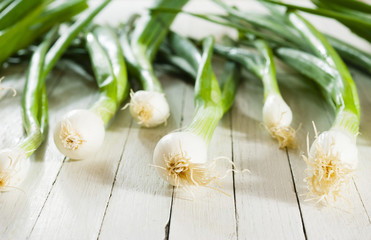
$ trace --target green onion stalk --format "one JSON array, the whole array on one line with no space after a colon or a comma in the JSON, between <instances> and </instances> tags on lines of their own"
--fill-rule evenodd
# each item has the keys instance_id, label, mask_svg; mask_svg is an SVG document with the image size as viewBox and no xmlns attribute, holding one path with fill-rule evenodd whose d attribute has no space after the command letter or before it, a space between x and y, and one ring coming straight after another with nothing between
<instances>
[{"instance_id":1,"label":"green onion stalk","mask_svg":"<svg viewBox=\"0 0 371 240\"><path fill-rule=\"evenodd\" d=\"M371 18L370 13L371 5L355 0L342 1L326 0L311 0L318 8L310 8L301 6L294 4L289 4L274 0L260 0L265 2L284 6L290 8L288 9L297 10L321 16L332 18L337 20L350 29L354 33L361 37L370 42L371 40Z\"/></svg>"},{"instance_id":2,"label":"green onion stalk","mask_svg":"<svg viewBox=\"0 0 371 240\"><path fill-rule=\"evenodd\" d=\"M46 88L43 79L43 69L46 52L56 36L57 28L50 31L44 40L35 51L32 57L27 74L22 101L22 109L23 123L26 133L26 137L21 140L15 147L4 149L0 151L0 191L7 191L16 188L24 179L29 167L29 158L43 142L47 133L48 117L48 109Z\"/></svg>"},{"instance_id":3,"label":"green onion stalk","mask_svg":"<svg viewBox=\"0 0 371 240\"><path fill-rule=\"evenodd\" d=\"M232 105L236 91L239 78L236 65L230 63L225 70L225 79L222 90L220 87L217 79L213 72L211 64L214 41L212 37L208 37L203 40L203 51L202 55L198 53L196 47L189 48L189 44L183 45L183 49L178 48L176 51L184 52L186 49L190 54L184 58L188 59L189 65L196 67L197 75L194 90L195 109L193 118L191 122L183 131L170 133L162 138L155 147L153 158L153 164L157 167L159 175L170 184L179 187L206 186L217 181L221 178L220 174L215 170L215 161L208 161L207 150L210 141L219 121ZM179 38L175 38L175 43L178 47L182 44Z\"/></svg>"},{"instance_id":4,"label":"green onion stalk","mask_svg":"<svg viewBox=\"0 0 371 240\"><path fill-rule=\"evenodd\" d=\"M297 148L297 143L295 138L296 132L290 125L292 121L292 112L290 108L283 99L279 89L276 76L276 72L273 53L267 42L261 39L257 39L252 42L258 52L258 53L249 50L231 46L216 45L214 50L218 53L230 59L239 63L263 81L264 93L263 121L266 128L272 137L278 140L280 148L286 148L284 147Z\"/></svg>"},{"instance_id":5,"label":"green onion stalk","mask_svg":"<svg viewBox=\"0 0 371 240\"><path fill-rule=\"evenodd\" d=\"M267 41L272 48L282 47L297 48L310 53L313 53L311 49L303 42L297 30L288 24L285 14L285 9L272 3L261 0L261 2L270 12L269 14L253 13L247 13L228 5L220 0L212 0L224 9L229 15L224 17L228 23L244 23L244 27L237 28L242 34L240 33L241 39L248 39L253 36L261 38ZM349 64L360 69L370 74L371 70L371 55L359 49L358 48L332 36L326 35L328 40L342 58ZM258 34L252 31L258 31L264 29L264 34Z\"/></svg>"},{"instance_id":6,"label":"green onion stalk","mask_svg":"<svg viewBox=\"0 0 371 240\"><path fill-rule=\"evenodd\" d=\"M0 33L0 48L2 49L2 53L0 57L0 64L7 60L10 56L19 50L25 48L35 41L38 38L44 34L57 24L67 21L87 8L86 0L72 0L67 2L61 1L52 2L46 1L38 1L39 3L28 11L22 18L16 18L17 14L11 15L7 18L6 28L2 29ZM12 25L8 26L11 20ZM30 2L35 2L35 0L31 0ZM30 0L22 0L26 2ZM22 7L20 10L24 11Z\"/></svg>"},{"instance_id":7,"label":"green onion stalk","mask_svg":"<svg viewBox=\"0 0 371 240\"><path fill-rule=\"evenodd\" d=\"M154 127L159 125L165 123L170 115L170 109L160 82L156 76L153 68L152 63L161 43L166 36L170 27L176 16L174 13L150 13L141 16L135 25L135 29L131 32L126 31L122 38L121 37L126 61L128 62L130 74L140 81L143 90L131 93L130 112L134 119L141 125L147 127ZM156 2L155 7L164 7L172 9L181 9L189 0L160 0Z\"/></svg>"},{"instance_id":8,"label":"green onion stalk","mask_svg":"<svg viewBox=\"0 0 371 240\"><path fill-rule=\"evenodd\" d=\"M22 183L29 167L29 158L43 142L47 133L48 119L48 109L47 96L45 84L46 77L63 53L80 32L109 1L106 1L89 11L86 15L79 18L76 23L69 27L67 31L62 35L53 43L56 37L57 28L53 28L47 35L41 44L37 48L32 56L27 75L22 99L23 121L24 128L27 136L21 140L19 144L12 148L8 148L0 151L0 191L6 191L15 188Z\"/></svg>"},{"instance_id":9,"label":"green onion stalk","mask_svg":"<svg viewBox=\"0 0 371 240\"><path fill-rule=\"evenodd\" d=\"M58 124L54 130L54 141L59 150L65 155L72 159L84 159L90 157L99 150L103 142L105 133L105 127L115 115L123 101L127 98L129 91L129 86L124 58L117 35L111 27L95 26L93 30L89 31L86 36L86 47L88 51L94 73L99 89L99 97L89 110L85 109L80 109L74 110L66 114Z\"/></svg>"},{"instance_id":10,"label":"green onion stalk","mask_svg":"<svg viewBox=\"0 0 371 240\"><path fill-rule=\"evenodd\" d=\"M290 23L299 31L303 39L312 49L314 56L297 50L278 49L277 53L287 63L314 80L317 81L328 100L335 109L335 119L330 129L318 135L316 134L316 139L309 150L308 155L305 159L307 163L307 176L306 180L310 195L321 202L331 203L340 197L343 189L351 180L358 163L358 156L356 144L356 138L358 134L360 121L360 106L356 86L345 64L324 36L302 17L293 11L287 14Z\"/></svg>"},{"instance_id":11,"label":"green onion stalk","mask_svg":"<svg viewBox=\"0 0 371 240\"><path fill-rule=\"evenodd\" d=\"M2 10L0 12L0 30L2 30L13 25L13 24L21 18L31 10L44 2L44 0L14 0L8 4L7 1L2 1L3 6L4 6Z\"/></svg>"}]
</instances>

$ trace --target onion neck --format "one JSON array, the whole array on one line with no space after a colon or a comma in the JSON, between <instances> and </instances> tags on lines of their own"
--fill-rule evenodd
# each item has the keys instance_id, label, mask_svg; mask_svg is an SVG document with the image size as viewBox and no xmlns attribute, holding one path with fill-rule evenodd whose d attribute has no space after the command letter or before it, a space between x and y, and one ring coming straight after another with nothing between
<instances>
[{"instance_id":1,"label":"onion neck","mask_svg":"<svg viewBox=\"0 0 371 240\"><path fill-rule=\"evenodd\" d=\"M17 146L16 149L18 149L25 152L26 154L26 158L30 157L42 143L43 142L45 137L40 130L35 128L31 132L27 134L27 138L26 136Z\"/></svg>"},{"instance_id":2,"label":"onion neck","mask_svg":"<svg viewBox=\"0 0 371 240\"><path fill-rule=\"evenodd\" d=\"M351 136L354 141L356 137L359 132L359 127L360 121L358 115L349 110L345 109L342 109L338 110L333 124L332 129L338 129L342 130L346 132Z\"/></svg>"},{"instance_id":3,"label":"onion neck","mask_svg":"<svg viewBox=\"0 0 371 240\"><path fill-rule=\"evenodd\" d=\"M197 106L196 109L195 114L190 125L188 126L186 130L195 134L202 137L205 141L208 145L216 128L219 122L223 115L223 110L221 107L217 106Z\"/></svg>"},{"instance_id":4,"label":"onion neck","mask_svg":"<svg viewBox=\"0 0 371 240\"><path fill-rule=\"evenodd\" d=\"M97 102L90 108L90 110L99 116L102 120L105 126L111 120L115 114L118 107L118 106L117 102L113 99L105 95L105 93L101 93L99 98Z\"/></svg>"}]
</instances>

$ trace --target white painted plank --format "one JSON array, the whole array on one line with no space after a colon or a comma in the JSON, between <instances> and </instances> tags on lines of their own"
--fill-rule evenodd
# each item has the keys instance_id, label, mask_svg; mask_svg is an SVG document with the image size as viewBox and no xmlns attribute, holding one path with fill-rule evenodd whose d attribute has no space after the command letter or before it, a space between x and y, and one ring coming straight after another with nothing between
<instances>
[{"instance_id":1,"label":"white painted plank","mask_svg":"<svg viewBox=\"0 0 371 240\"><path fill-rule=\"evenodd\" d=\"M232 172L219 182L222 187L214 186L229 195L228 196L214 189L204 188L194 189L194 200L191 193L181 189L176 190L174 195L169 234L169 239L175 239L179 240L184 239L211 239L215 240L220 239L236 239L236 226ZM230 117L228 113L221 121L214 134L210 143L208 156L211 162L218 157L225 157L232 160ZM194 110L194 93L193 86L188 84L186 89L183 122L183 128L191 122ZM221 173L231 169L231 164L224 160L220 160L216 163L219 165L218 169Z\"/></svg>"},{"instance_id":2,"label":"white painted plank","mask_svg":"<svg viewBox=\"0 0 371 240\"><path fill-rule=\"evenodd\" d=\"M20 187L21 191L14 191L1 194L0 202L1 222L0 232L3 239L25 239L30 232L42 208L46 198L58 173L63 158L56 149L52 142L52 134L49 134L47 142L31 157L32 161L30 170L26 179ZM78 108L81 104L85 105L89 95L93 90L92 86L87 85L79 79L73 78L74 74L68 74L60 78L61 72L55 71L51 74L51 78L47 81L48 91L53 93L49 95L49 109L50 125L52 130L55 123L56 119L69 110L72 103ZM20 129L22 131L13 136L8 136L8 139L13 138L19 139L23 134L20 109L20 96L22 95L24 79L18 79L22 86L19 92L19 97L7 105L10 109L1 107L1 111L11 111L12 119L4 119L4 121L11 121L14 129ZM12 128L8 127L3 130ZM59 85L55 85L60 81ZM52 91L55 86L57 88ZM0 100L0 104L4 103Z\"/></svg>"},{"instance_id":3,"label":"white painted plank","mask_svg":"<svg viewBox=\"0 0 371 240\"><path fill-rule=\"evenodd\" d=\"M133 124L122 157L122 161L120 166L107 211L103 222L99 239L164 239L166 230L165 229L169 216L172 192L172 188L158 176L155 168L151 166L153 150L155 146L162 136L175 129L179 128L181 119L181 112L184 94L184 85L178 80L164 76L160 76L170 105L171 114L166 127L159 127L150 129L140 128L137 124Z\"/></svg>"},{"instance_id":4,"label":"white painted plank","mask_svg":"<svg viewBox=\"0 0 371 240\"><path fill-rule=\"evenodd\" d=\"M369 226L368 218L358 194L353 184L350 185L349 194L344 195L350 203L350 206L345 203L340 201L333 207L322 207L317 205L313 202L306 202L306 196L307 190L304 182L306 165L299 152L290 151L289 155L300 203L305 228L308 239L366 239L371 236L364 230ZM298 136L301 151L306 154L306 135L310 132L310 145L313 141L313 132L312 121L314 121L318 131L322 132L330 128L330 122L333 117L330 109L317 90L305 85L306 81L298 77L294 78L283 74L280 78L286 80L282 85L284 90L283 93L292 109L294 114L294 124L303 124Z\"/></svg>"},{"instance_id":5,"label":"white painted plank","mask_svg":"<svg viewBox=\"0 0 371 240\"><path fill-rule=\"evenodd\" d=\"M238 239L304 239L303 229L292 180L288 161L286 151L278 149L278 143L272 139L262 125L262 112L263 90L260 82L256 79L250 79L244 80L237 96L236 103L232 111L233 146L234 158L237 168L242 169L248 168L251 172L250 174L235 174L235 181L236 201L238 225Z\"/></svg>"},{"instance_id":6,"label":"white painted plank","mask_svg":"<svg viewBox=\"0 0 371 240\"><path fill-rule=\"evenodd\" d=\"M0 132L0 147L3 148L11 147L16 145L23 134L22 120L20 103L24 85L25 74L25 70L24 66L13 66L6 69L1 69L0 76L4 78L1 84L4 87L11 87L15 89L17 93L15 97L13 97L13 92L10 90L1 90L0 107L0 121L1 125Z\"/></svg>"}]
</instances>

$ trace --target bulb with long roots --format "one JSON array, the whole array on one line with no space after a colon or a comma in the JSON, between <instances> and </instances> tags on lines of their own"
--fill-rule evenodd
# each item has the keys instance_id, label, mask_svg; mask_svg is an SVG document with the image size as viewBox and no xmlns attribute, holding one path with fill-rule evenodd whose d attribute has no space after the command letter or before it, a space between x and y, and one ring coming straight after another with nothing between
<instances>
[{"instance_id":1,"label":"bulb with long roots","mask_svg":"<svg viewBox=\"0 0 371 240\"><path fill-rule=\"evenodd\" d=\"M4 149L0 151L0 191L7 191L18 187L24 180L27 174L28 169L30 164L26 154L23 150L19 149Z\"/></svg>"},{"instance_id":2,"label":"bulb with long roots","mask_svg":"<svg viewBox=\"0 0 371 240\"><path fill-rule=\"evenodd\" d=\"M166 181L172 185L179 187L202 186L206 186L220 178L219 174L215 170L211 163L208 163L207 158L207 145L201 137L189 132L174 132L163 137L158 143L155 148L153 158L153 164L157 169L160 176Z\"/></svg>"},{"instance_id":3,"label":"bulb with long roots","mask_svg":"<svg viewBox=\"0 0 371 240\"><path fill-rule=\"evenodd\" d=\"M71 159L83 159L91 156L99 150L102 144L104 139L105 131L104 124L102 120L98 115L93 112L89 110L81 109L83 110L74 110L66 114L57 124L54 130L54 140L55 144L60 152Z\"/></svg>"},{"instance_id":4,"label":"bulb with long roots","mask_svg":"<svg viewBox=\"0 0 371 240\"><path fill-rule=\"evenodd\" d=\"M286 148L284 147L292 148L297 148L297 143L295 138L296 132L290 125L292 121L292 112L290 108L282 98L279 94L270 94L265 101L263 108L263 119L264 125L267 130L273 138L277 139L279 143L279 148Z\"/></svg>"},{"instance_id":5,"label":"bulb with long roots","mask_svg":"<svg viewBox=\"0 0 371 240\"><path fill-rule=\"evenodd\" d=\"M164 123L166 123L166 121L170 115L170 111L169 106L165 97L163 93L152 91L147 91L141 90L136 92L131 92L130 111L133 118L141 125L147 127L154 127Z\"/></svg>"},{"instance_id":6,"label":"bulb with long roots","mask_svg":"<svg viewBox=\"0 0 371 240\"><path fill-rule=\"evenodd\" d=\"M349 184L357 165L358 161L357 150L355 138L342 130L336 129L331 129L320 134L313 143L308 154L308 157L303 157L307 164L307 176L305 180L307 183L309 195L319 202L331 203L337 200L341 195L342 190Z\"/></svg>"}]
</instances>

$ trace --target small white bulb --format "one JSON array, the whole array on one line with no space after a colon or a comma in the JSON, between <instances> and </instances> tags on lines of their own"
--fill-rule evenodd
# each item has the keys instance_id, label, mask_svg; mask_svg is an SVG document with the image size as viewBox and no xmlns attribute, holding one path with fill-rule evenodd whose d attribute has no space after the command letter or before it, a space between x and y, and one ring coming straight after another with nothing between
<instances>
[{"instance_id":1,"label":"small white bulb","mask_svg":"<svg viewBox=\"0 0 371 240\"><path fill-rule=\"evenodd\" d=\"M358 153L356 145L355 138L351 136L347 133L341 130L337 129L331 129L331 130L323 132L317 138L312 145L310 150L309 161L316 158L319 150L323 154L330 156L337 156L341 163L346 165L351 169L355 169L358 163Z\"/></svg>"},{"instance_id":2,"label":"small white bulb","mask_svg":"<svg viewBox=\"0 0 371 240\"><path fill-rule=\"evenodd\" d=\"M0 151L0 191L7 191L19 186L24 180L27 174L29 168L30 162L27 158L26 153L19 149L4 149Z\"/></svg>"},{"instance_id":3,"label":"small white bulb","mask_svg":"<svg viewBox=\"0 0 371 240\"><path fill-rule=\"evenodd\" d=\"M83 159L91 156L98 151L103 143L105 132L104 124L102 120L98 115L93 112L89 110L81 109L83 110L74 110L65 115L62 120L58 122L54 130L54 140L55 144L60 152L71 159Z\"/></svg>"},{"instance_id":4,"label":"small white bulb","mask_svg":"<svg viewBox=\"0 0 371 240\"><path fill-rule=\"evenodd\" d=\"M189 176L193 173L190 172L193 165L196 164L203 165L207 163L207 145L201 137L189 132L173 132L163 137L158 143L155 148L153 158L153 164L157 166L158 172L163 179L173 185L178 186L181 182L178 181L181 179Z\"/></svg>"},{"instance_id":5,"label":"small white bulb","mask_svg":"<svg viewBox=\"0 0 371 240\"><path fill-rule=\"evenodd\" d=\"M276 94L270 94L265 101L263 108L263 120L264 124L268 127L276 126L276 127L280 126L285 127L290 125L292 121L292 112L290 108L285 102L280 95Z\"/></svg>"},{"instance_id":6,"label":"small white bulb","mask_svg":"<svg viewBox=\"0 0 371 240\"><path fill-rule=\"evenodd\" d=\"M133 118L141 125L147 127L154 127L159 125L165 123L170 115L170 111L168 103L163 93L152 91L147 91L141 90L131 94L130 108L130 112Z\"/></svg>"}]
</instances>

